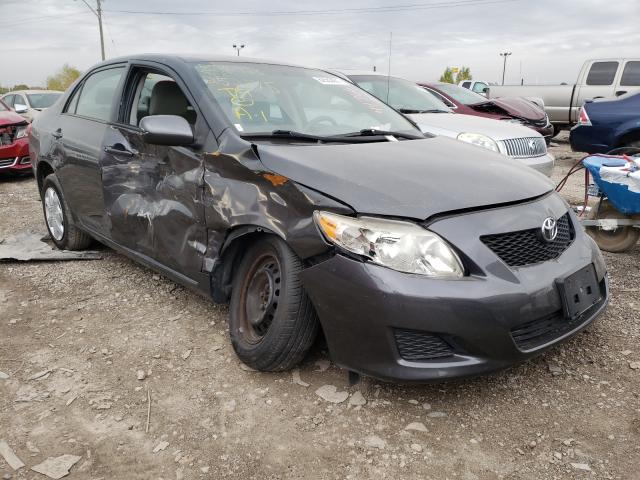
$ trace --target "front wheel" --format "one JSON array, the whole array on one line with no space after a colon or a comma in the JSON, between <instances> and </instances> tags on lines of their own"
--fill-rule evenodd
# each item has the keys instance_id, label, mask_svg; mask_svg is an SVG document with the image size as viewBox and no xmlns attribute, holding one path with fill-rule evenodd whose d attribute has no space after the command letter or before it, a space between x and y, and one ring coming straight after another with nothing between
<instances>
[{"instance_id":1,"label":"front wheel","mask_svg":"<svg viewBox=\"0 0 640 480\"><path fill-rule=\"evenodd\" d=\"M640 237L640 229L630 226L620 226L610 230L606 230L597 226L591 226L586 229L588 234L592 237L600 249L608 252L617 253L627 251L635 245ZM601 204L599 209L593 208L589 214L589 219L628 219L629 217L620 212L605 199Z\"/></svg>"},{"instance_id":2,"label":"front wheel","mask_svg":"<svg viewBox=\"0 0 640 480\"><path fill-rule=\"evenodd\" d=\"M65 250L81 250L89 246L91 242L91 237L77 228L73 221L67 204L62 194L62 190L55 174L50 174L44 179L42 190L42 199L45 222L50 236L55 245L60 249Z\"/></svg>"},{"instance_id":3,"label":"front wheel","mask_svg":"<svg viewBox=\"0 0 640 480\"><path fill-rule=\"evenodd\" d=\"M280 371L290 369L300 362L313 344L318 331L318 320L312 304L301 283L299 276L302 269L302 262L284 241L275 236L266 236L258 239L249 246L234 275L230 309L229 329L232 344L239 358L250 367L262 371Z\"/></svg>"}]
</instances>

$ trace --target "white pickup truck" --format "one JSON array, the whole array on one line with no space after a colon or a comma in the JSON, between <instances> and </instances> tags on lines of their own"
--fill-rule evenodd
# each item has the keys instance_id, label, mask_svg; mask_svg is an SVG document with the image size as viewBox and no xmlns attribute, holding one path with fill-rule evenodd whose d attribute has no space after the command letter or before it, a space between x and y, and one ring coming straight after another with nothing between
<instances>
[{"instance_id":1,"label":"white pickup truck","mask_svg":"<svg viewBox=\"0 0 640 480\"><path fill-rule=\"evenodd\" d=\"M640 58L634 59L620 58L616 59L603 59L589 60L585 62L574 85L535 85L497 86L491 85L484 90L488 98L517 96L531 98L542 98L545 110L554 126L556 135L561 129L567 128L576 123L581 106L588 100L618 96L632 92L640 92Z\"/></svg>"}]
</instances>

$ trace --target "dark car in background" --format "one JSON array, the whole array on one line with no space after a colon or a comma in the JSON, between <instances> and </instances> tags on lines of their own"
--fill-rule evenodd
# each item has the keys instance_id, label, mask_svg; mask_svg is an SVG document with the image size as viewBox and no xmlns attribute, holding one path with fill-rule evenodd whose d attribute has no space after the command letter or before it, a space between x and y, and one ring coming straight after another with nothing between
<instances>
[{"instance_id":1,"label":"dark car in background","mask_svg":"<svg viewBox=\"0 0 640 480\"><path fill-rule=\"evenodd\" d=\"M585 103L580 111L577 125L572 128L570 135L571 146L574 151L590 153L606 153L614 149L625 147L631 147L640 149L640 93L631 93L612 99L596 99Z\"/></svg>"},{"instance_id":2,"label":"dark car in background","mask_svg":"<svg viewBox=\"0 0 640 480\"><path fill-rule=\"evenodd\" d=\"M487 99L486 97L461 86L442 82L422 82L418 84L434 94L457 113L478 116L517 123L533 129L542 135L549 144L554 132L553 128L544 109L527 99L518 97L500 98Z\"/></svg>"},{"instance_id":3,"label":"dark car in background","mask_svg":"<svg viewBox=\"0 0 640 480\"><path fill-rule=\"evenodd\" d=\"M290 369L303 359L321 328L334 363L350 370L385 379L423 381L477 374L504 368L533 356L586 328L606 306L608 295L606 268L600 251L580 226L577 218L546 177L497 153L448 138L426 136L401 114L350 82L320 70L236 57L198 58L148 55L109 60L88 70L57 103L35 119L29 141L48 230L58 248L82 249L94 238L218 302L229 302L229 334L238 357L248 365L263 372Z\"/></svg>"},{"instance_id":4,"label":"dark car in background","mask_svg":"<svg viewBox=\"0 0 640 480\"><path fill-rule=\"evenodd\" d=\"M28 137L29 123L21 116L9 108L5 103L0 100L0 175L4 173L26 173L31 172L31 161L29 155L29 146Z\"/></svg>"}]
</instances>

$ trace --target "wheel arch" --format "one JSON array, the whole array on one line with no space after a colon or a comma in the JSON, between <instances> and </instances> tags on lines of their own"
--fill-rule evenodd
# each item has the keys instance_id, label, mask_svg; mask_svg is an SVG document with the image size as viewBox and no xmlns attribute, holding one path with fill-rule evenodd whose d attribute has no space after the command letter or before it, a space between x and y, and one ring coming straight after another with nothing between
<instances>
[{"instance_id":1,"label":"wheel arch","mask_svg":"<svg viewBox=\"0 0 640 480\"><path fill-rule=\"evenodd\" d=\"M640 128L635 128L628 130L618 136L618 139L615 146L619 147L626 146L628 143L633 142L640 141Z\"/></svg>"},{"instance_id":2,"label":"wheel arch","mask_svg":"<svg viewBox=\"0 0 640 480\"><path fill-rule=\"evenodd\" d=\"M55 172L51 164L45 161L41 161L37 163L36 172L36 177L38 188L39 193L42 197L42 189L45 178L49 175L55 173Z\"/></svg>"},{"instance_id":3,"label":"wheel arch","mask_svg":"<svg viewBox=\"0 0 640 480\"><path fill-rule=\"evenodd\" d=\"M211 296L216 303L228 303L231 295L231 285L234 272L242 259L242 252L258 239L267 236L276 236L288 243L283 236L268 228L256 225L242 225L234 228L228 232L224 241L221 247L219 256L211 273Z\"/></svg>"}]
</instances>

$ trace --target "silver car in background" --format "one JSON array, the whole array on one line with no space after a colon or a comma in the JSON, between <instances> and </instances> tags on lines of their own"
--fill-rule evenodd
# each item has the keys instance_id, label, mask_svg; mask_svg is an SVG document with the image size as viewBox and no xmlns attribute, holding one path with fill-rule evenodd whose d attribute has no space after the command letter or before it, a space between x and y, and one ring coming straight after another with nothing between
<instances>
[{"instance_id":1,"label":"silver car in background","mask_svg":"<svg viewBox=\"0 0 640 480\"><path fill-rule=\"evenodd\" d=\"M0 97L5 103L31 123L39 113L51 106L62 96L63 92L51 90L35 90L18 90L9 92Z\"/></svg>"},{"instance_id":2,"label":"silver car in background","mask_svg":"<svg viewBox=\"0 0 640 480\"><path fill-rule=\"evenodd\" d=\"M404 79L371 72L361 73L346 72L341 72L341 75L409 117L418 125L423 132L449 137L453 138L498 152L537 170L545 175L550 176L554 165L554 157L548 152L544 137L532 129L512 123L468 115L456 114L439 99L414 83Z\"/></svg>"}]
</instances>

